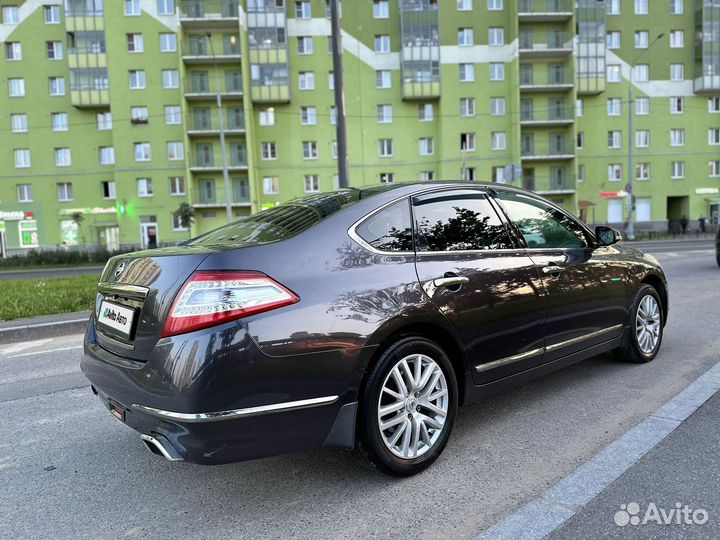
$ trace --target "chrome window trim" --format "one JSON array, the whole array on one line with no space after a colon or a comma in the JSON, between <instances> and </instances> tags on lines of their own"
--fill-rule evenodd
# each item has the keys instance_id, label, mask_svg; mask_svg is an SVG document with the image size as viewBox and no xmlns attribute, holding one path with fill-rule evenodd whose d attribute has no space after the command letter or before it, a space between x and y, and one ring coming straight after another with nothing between
<instances>
[{"instance_id":1,"label":"chrome window trim","mask_svg":"<svg viewBox=\"0 0 720 540\"><path fill-rule=\"evenodd\" d=\"M127 295L131 297L137 297L146 298L150 288L120 283L100 282L98 284L98 290L101 292L116 295Z\"/></svg>"},{"instance_id":2,"label":"chrome window trim","mask_svg":"<svg viewBox=\"0 0 720 540\"><path fill-rule=\"evenodd\" d=\"M321 397L287 402L277 403L261 406L205 413L183 413L168 411L142 405L134 404L131 407L154 415L166 419L190 423L196 423L229 420L287 411L314 407L331 404L338 400L339 396L334 395Z\"/></svg>"},{"instance_id":3,"label":"chrome window trim","mask_svg":"<svg viewBox=\"0 0 720 540\"><path fill-rule=\"evenodd\" d=\"M440 251L419 251L415 252L417 256L438 255L443 255L464 254L468 255L472 254L476 255L481 254L524 254L526 250L525 248L513 248L509 249L495 249L473 250L462 250Z\"/></svg>"}]
</instances>

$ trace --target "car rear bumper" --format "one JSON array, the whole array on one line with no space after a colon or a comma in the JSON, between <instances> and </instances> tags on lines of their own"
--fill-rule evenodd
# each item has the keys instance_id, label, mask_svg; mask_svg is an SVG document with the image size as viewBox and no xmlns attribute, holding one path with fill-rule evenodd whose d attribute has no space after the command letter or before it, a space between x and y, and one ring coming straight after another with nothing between
<instances>
[{"instance_id":1,"label":"car rear bumper","mask_svg":"<svg viewBox=\"0 0 720 540\"><path fill-rule=\"evenodd\" d=\"M205 464L219 464L329 446L352 448L354 443L356 400L362 369L371 351L368 347L272 358L263 353L245 333L243 325L237 322L161 340L146 363L130 360L104 350L95 339L94 319L91 319L86 335L81 368L102 402L129 426L142 434L148 448L159 445L167 452L166 458Z\"/></svg>"}]
</instances>

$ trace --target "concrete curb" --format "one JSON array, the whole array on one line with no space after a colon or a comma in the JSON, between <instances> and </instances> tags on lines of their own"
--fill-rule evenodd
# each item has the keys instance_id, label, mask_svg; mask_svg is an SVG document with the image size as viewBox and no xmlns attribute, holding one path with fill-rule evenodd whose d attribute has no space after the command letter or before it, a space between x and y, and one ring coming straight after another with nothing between
<instances>
[{"instance_id":1,"label":"concrete curb","mask_svg":"<svg viewBox=\"0 0 720 540\"><path fill-rule=\"evenodd\" d=\"M0 344L14 343L15 342L36 340L46 338L80 333L84 333L86 328L89 316L89 312L76 312L65 314L57 320L52 320L52 317L41 317L7 322L0 326Z\"/></svg>"}]
</instances>

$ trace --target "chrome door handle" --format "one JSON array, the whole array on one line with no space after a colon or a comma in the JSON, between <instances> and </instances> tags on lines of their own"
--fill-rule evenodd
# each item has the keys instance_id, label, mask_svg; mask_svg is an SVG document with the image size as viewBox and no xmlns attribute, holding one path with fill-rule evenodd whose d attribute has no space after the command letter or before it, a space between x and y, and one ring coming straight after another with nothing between
<instances>
[{"instance_id":1,"label":"chrome door handle","mask_svg":"<svg viewBox=\"0 0 720 540\"><path fill-rule=\"evenodd\" d=\"M433 280L433 284L437 287L448 287L459 286L465 284L469 282L469 278L460 276L452 276L450 277L437 278Z\"/></svg>"},{"instance_id":2,"label":"chrome door handle","mask_svg":"<svg viewBox=\"0 0 720 540\"><path fill-rule=\"evenodd\" d=\"M542 272L545 274L550 274L559 273L565 270L565 268L560 266L554 265L550 265L542 268Z\"/></svg>"}]
</instances>

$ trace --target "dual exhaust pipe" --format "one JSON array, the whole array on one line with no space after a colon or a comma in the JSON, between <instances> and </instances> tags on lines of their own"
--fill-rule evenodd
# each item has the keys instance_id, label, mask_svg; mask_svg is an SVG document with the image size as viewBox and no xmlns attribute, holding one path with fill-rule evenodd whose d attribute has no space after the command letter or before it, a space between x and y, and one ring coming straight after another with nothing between
<instances>
[{"instance_id":1,"label":"dual exhaust pipe","mask_svg":"<svg viewBox=\"0 0 720 540\"><path fill-rule=\"evenodd\" d=\"M159 434L152 435L141 434L141 438L146 448L154 454L162 457L169 461L184 461L183 457L175 449L165 437Z\"/></svg>"}]
</instances>

